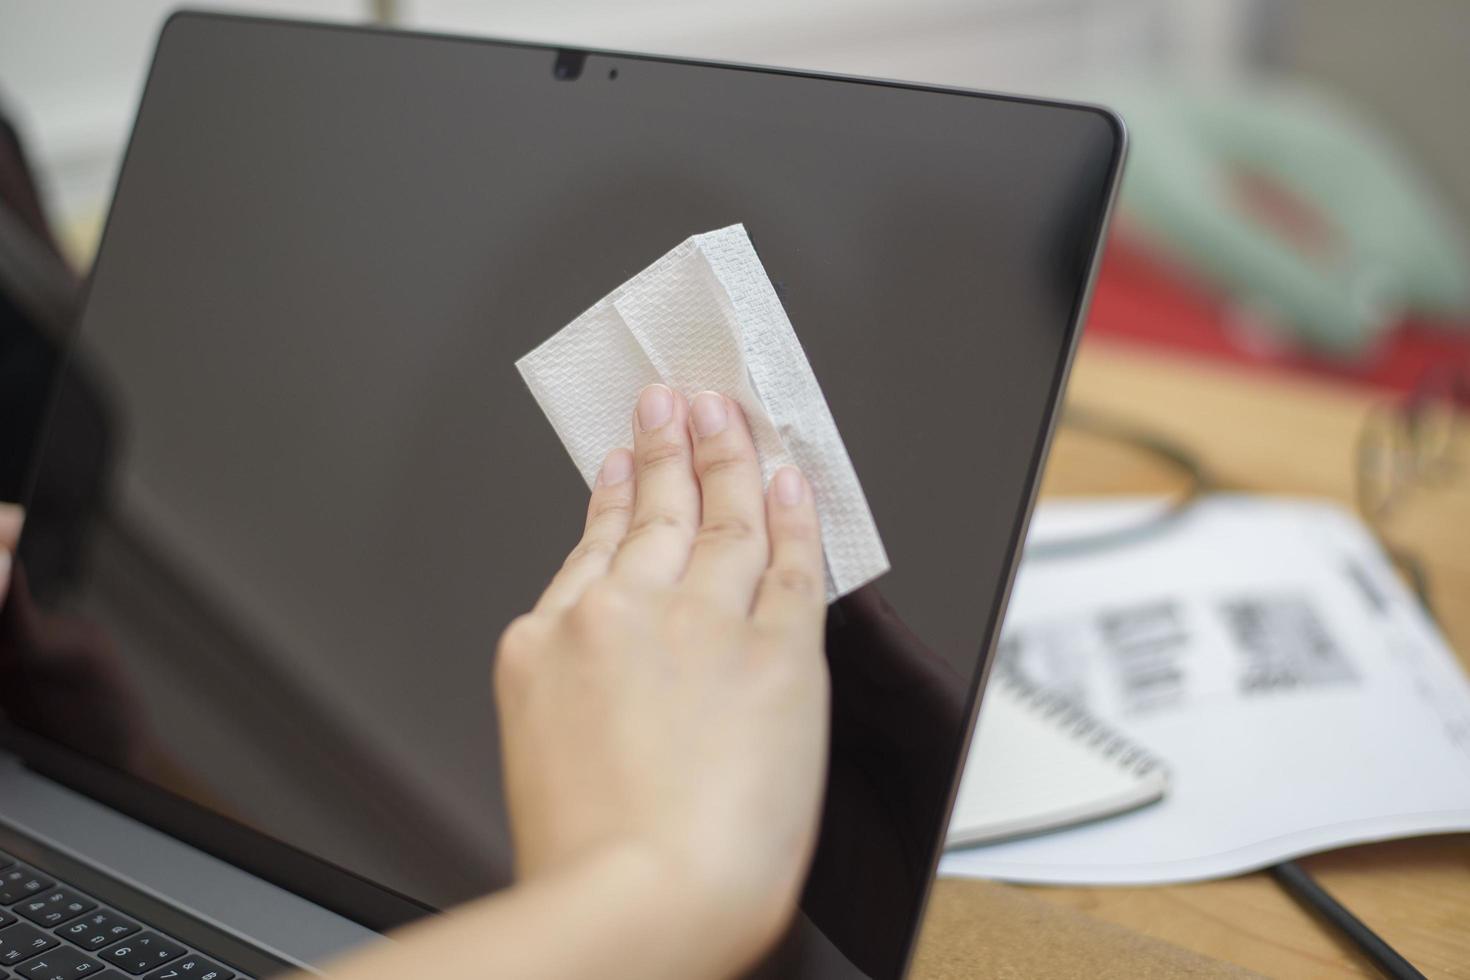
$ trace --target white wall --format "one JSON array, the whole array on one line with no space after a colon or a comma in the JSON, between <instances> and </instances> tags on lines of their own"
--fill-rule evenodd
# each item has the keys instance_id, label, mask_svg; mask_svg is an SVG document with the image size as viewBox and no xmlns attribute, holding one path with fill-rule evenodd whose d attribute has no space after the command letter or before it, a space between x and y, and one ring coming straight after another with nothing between
<instances>
[{"instance_id":1,"label":"white wall","mask_svg":"<svg viewBox=\"0 0 1470 980\"><path fill-rule=\"evenodd\" d=\"M1462 226L1470 230L1470 132L1466 104L1470 91L1470 4L1463 0L1417 0L1411 3L1384 3L1379 0L1300 0L1281 54L1287 67L1347 98L1403 146L1456 207Z\"/></svg>"},{"instance_id":2,"label":"white wall","mask_svg":"<svg viewBox=\"0 0 1470 980\"><path fill-rule=\"evenodd\" d=\"M190 6L337 20L385 18L419 29L532 39L922 80L1013 91L1085 95L1084 78L1152 66L1196 76L1229 73L1242 59L1253 0L702 0L543 0L535 3L485 0L238 0L224 4L203 0ZM0 0L0 97L24 130L62 233L78 258L86 258L107 200L158 28L174 3L164 0Z\"/></svg>"},{"instance_id":3,"label":"white wall","mask_svg":"<svg viewBox=\"0 0 1470 980\"><path fill-rule=\"evenodd\" d=\"M32 161L41 174L52 215L65 232L88 237L108 199L160 26L170 11L181 5L175 0L0 0L0 104L21 130ZM191 3L253 13L279 13L323 19L364 19L370 11L365 0L235 0L229 3Z\"/></svg>"}]
</instances>

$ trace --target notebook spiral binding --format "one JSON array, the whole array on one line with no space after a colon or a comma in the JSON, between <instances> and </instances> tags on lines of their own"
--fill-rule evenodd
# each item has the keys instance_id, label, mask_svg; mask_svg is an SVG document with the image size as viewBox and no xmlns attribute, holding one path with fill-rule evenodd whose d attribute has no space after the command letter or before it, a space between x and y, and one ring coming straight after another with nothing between
<instances>
[{"instance_id":1,"label":"notebook spiral binding","mask_svg":"<svg viewBox=\"0 0 1470 980\"><path fill-rule=\"evenodd\" d=\"M1114 729L1100 721L1064 695L1046 690L1023 676L1013 667L998 665L999 678L1010 686L1024 702L1055 722L1061 728L1080 738L1125 769L1142 776L1154 771L1167 769L1163 762Z\"/></svg>"}]
</instances>

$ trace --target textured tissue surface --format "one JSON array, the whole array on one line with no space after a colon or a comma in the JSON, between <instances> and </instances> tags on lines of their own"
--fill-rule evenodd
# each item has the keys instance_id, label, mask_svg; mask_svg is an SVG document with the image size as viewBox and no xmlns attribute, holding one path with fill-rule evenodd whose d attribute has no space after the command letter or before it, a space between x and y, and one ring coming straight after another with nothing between
<instances>
[{"instance_id":1,"label":"textured tissue surface","mask_svg":"<svg viewBox=\"0 0 1470 980\"><path fill-rule=\"evenodd\" d=\"M518 361L517 367L590 488L607 453L629 443L632 408L638 392L649 383L661 382L689 397L701 390L721 391L739 402L749 421L766 480L783 464L798 465L811 483L821 520L830 600L847 594L889 570L887 557L854 468L799 341L742 225L735 225L687 239Z\"/></svg>"}]
</instances>

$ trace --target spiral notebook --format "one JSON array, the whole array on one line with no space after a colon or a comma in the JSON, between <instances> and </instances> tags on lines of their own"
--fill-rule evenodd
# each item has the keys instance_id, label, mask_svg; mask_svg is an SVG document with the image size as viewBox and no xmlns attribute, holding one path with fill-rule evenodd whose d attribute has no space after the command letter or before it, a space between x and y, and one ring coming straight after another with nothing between
<instances>
[{"instance_id":1,"label":"spiral notebook","mask_svg":"<svg viewBox=\"0 0 1470 980\"><path fill-rule=\"evenodd\" d=\"M1009 672L997 669L986 691L947 834L947 847L971 846L1049 831L1130 811L1162 799L1168 788L1168 771L1158 759L1065 699L1033 687Z\"/></svg>"}]
</instances>

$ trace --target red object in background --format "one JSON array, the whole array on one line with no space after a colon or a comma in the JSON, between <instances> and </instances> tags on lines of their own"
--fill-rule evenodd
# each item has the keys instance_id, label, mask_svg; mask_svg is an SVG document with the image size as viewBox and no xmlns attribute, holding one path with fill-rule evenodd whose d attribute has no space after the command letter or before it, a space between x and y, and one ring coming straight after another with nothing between
<instances>
[{"instance_id":1,"label":"red object in background","mask_svg":"<svg viewBox=\"0 0 1470 980\"><path fill-rule=\"evenodd\" d=\"M1191 352L1233 363L1335 379L1402 393L1414 390L1435 367L1458 363L1470 367L1470 329L1412 319L1399 324L1380 342L1353 361L1265 343L1260 336L1251 337L1227 297L1196 281L1116 234L1109 241L1095 289L1085 335L1099 339L1116 339Z\"/></svg>"}]
</instances>

